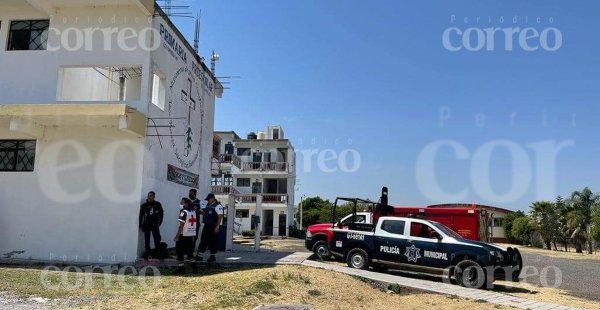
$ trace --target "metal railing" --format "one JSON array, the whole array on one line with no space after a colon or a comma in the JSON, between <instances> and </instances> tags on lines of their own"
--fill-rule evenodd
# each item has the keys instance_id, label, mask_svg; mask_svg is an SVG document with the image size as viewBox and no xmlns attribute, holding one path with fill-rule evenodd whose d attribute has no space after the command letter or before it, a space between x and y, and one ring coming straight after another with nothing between
<instances>
[{"instance_id":1,"label":"metal railing","mask_svg":"<svg viewBox=\"0 0 600 310\"><path fill-rule=\"evenodd\" d=\"M213 194L217 195L222 194L239 194L239 192L236 188L231 185L213 185L211 190Z\"/></svg>"},{"instance_id":2,"label":"metal railing","mask_svg":"<svg viewBox=\"0 0 600 310\"><path fill-rule=\"evenodd\" d=\"M233 154L220 154L219 157L219 161L222 163L230 163L234 165L239 168L241 168L241 160L237 155Z\"/></svg>"},{"instance_id":3,"label":"metal railing","mask_svg":"<svg viewBox=\"0 0 600 310\"><path fill-rule=\"evenodd\" d=\"M262 194L263 198L262 202L264 203L281 204L287 204L288 196L287 194ZM256 203L257 194L243 194L238 196L240 199L242 203Z\"/></svg>"},{"instance_id":4,"label":"metal railing","mask_svg":"<svg viewBox=\"0 0 600 310\"><path fill-rule=\"evenodd\" d=\"M242 169L248 171L279 171L286 172L288 169L288 163L286 162L244 162L242 166Z\"/></svg>"}]
</instances>

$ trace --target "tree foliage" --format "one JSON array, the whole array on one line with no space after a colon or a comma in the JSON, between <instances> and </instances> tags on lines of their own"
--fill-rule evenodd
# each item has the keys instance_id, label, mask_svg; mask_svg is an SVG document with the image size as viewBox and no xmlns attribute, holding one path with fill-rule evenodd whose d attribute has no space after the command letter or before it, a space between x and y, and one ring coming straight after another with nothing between
<instances>
[{"instance_id":1,"label":"tree foliage","mask_svg":"<svg viewBox=\"0 0 600 310\"><path fill-rule=\"evenodd\" d=\"M531 235L534 230L534 227L529 217L524 216L516 218L513 222L512 229L511 231L513 239L514 238L523 245L527 245L531 243Z\"/></svg>"},{"instance_id":2,"label":"tree foliage","mask_svg":"<svg viewBox=\"0 0 600 310\"><path fill-rule=\"evenodd\" d=\"M575 246L578 253L582 253L583 244L580 242L586 238L588 245L588 253L592 255L592 240L591 236L592 220L595 208L600 202L600 196L593 193L587 186L581 191L577 191L573 192L570 199L570 203L572 207L572 211L570 212L568 220L569 225L572 229L577 230L577 236L576 240L573 240Z\"/></svg>"},{"instance_id":3,"label":"tree foliage","mask_svg":"<svg viewBox=\"0 0 600 310\"><path fill-rule=\"evenodd\" d=\"M511 213L508 214L504 217L502 225L505 233L505 237L512 243L515 243L519 241L512 235L512 233L513 223L515 219L522 217L525 217L525 215L522 211L519 211Z\"/></svg>"},{"instance_id":4,"label":"tree foliage","mask_svg":"<svg viewBox=\"0 0 600 310\"><path fill-rule=\"evenodd\" d=\"M328 200L324 200L318 196L304 199L302 203L302 216L303 218L302 223L304 227L319 223L332 223L332 203ZM353 207L353 203L348 202L337 206L336 211L336 221L352 213ZM366 210L366 206L358 204L357 207L357 212ZM297 211L296 218L299 224L300 221L300 210Z\"/></svg>"},{"instance_id":5,"label":"tree foliage","mask_svg":"<svg viewBox=\"0 0 600 310\"><path fill-rule=\"evenodd\" d=\"M530 213L533 226L541 238L545 246L549 251L551 248L551 243L556 241L558 233L558 225L556 225L558 221L557 212L555 208L555 204L549 201L537 201L532 203Z\"/></svg>"}]
</instances>

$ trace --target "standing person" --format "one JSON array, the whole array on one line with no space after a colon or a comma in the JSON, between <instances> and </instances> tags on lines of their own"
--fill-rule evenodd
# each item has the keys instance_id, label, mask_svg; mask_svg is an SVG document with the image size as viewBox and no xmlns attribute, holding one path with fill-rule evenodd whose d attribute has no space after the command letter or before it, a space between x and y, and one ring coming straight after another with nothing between
<instances>
[{"instance_id":1,"label":"standing person","mask_svg":"<svg viewBox=\"0 0 600 310\"><path fill-rule=\"evenodd\" d=\"M217 252L217 241L219 229L223 218L223 207L220 202L216 200L215 195L211 193L206 196L207 206L200 211L203 216L202 221L204 225L200 239L200 243L196 258L201 262L203 259L203 255L208 246L211 254L207 262L213 262L216 260L215 255Z\"/></svg>"},{"instance_id":2,"label":"standing person","mask_svg":"<svg viewBox=\"0 0 600 310\"><path fill-rule=\"evenodd\" d=\"M189 190L188 196L191 202L191 207L196 213L196 218L199 219L201 214L200 212L201 208L201 202L197 197L197 191L194 187ZM196 244L196 240L197 242L200 226L201 225L197 225L196 230L196 234L194 237L194 247Z\"/></svg>"},{"instance_id":3,"label":"standing person","mask_svg":"<svg viewBox=\"0 0 600 310\"><path fill-rule=\"evenodd\" d=\"M190 199L183 197L180 203L181 208L178 220L179 224L177 232L173 240L176 242L176 252L178 264L177 272L181 274L185 272L184 256L187 256L187 258L191 263L192 272L197 274L197 267L196 262L193 256L194 250L194 237L196 233L196 227L198 226L196 214L196 210L193 210L192 204Z\"/></svg>"},{"instance_id":4,"label":"standing person","mask_svg":"<svg viewBox=\"0 0 600 310\"><path fill-rule=\"evenodd\" d=\"M147 196L146 202L140 206L139 221L139 226L144 233L145 250L144 257L148 257L151 251L150 244L150 238L152 234L154 241L155 249L158 249L161 241L160 229L163 219L164 212L161 203L155 200L155 192L150 191Z\"/></svg>"}]
</instances>

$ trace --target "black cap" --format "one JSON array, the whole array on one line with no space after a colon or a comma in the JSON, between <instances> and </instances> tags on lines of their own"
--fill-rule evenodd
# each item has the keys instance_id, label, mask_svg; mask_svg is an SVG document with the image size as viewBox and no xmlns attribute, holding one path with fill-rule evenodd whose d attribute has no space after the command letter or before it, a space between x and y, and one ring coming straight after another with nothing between
<instances>
[{"instance_id":1,"label":"black cap","mask_svg":"<svg viewBox=\"0 0 600 310\"><path fill-rule=\"evenodd\" d=\"M205 200L208 200L212 198L215 199L215 195L213 193L209 193L206 197Z\"/></svg>"}]
</instances>

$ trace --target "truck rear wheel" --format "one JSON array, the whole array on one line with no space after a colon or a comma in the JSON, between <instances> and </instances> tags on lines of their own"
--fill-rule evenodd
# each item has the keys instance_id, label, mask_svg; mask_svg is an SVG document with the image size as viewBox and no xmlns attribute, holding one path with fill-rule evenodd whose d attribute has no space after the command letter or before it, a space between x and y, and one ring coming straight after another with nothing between
<instances>
[{"instance_id":1,"label":"truck rear wheel","mask_svg":"<svg viewBox=\"0 0 600 310\"><path fill-rule=\"evenodd\" d=\"M313 252L316 256L319 259L324 260L328 260L331 256L331 254L329 250L327 242L323 240L321 240L316 242L313 246Z\"/></svg>"},{"instance_id":2,"label":"truck rear wheel","mask_svg":"<svg viewBox=\"0 0 600 310\"><path fill-rule=\"evenodd\" d=\"M483 287L488 284L486 275L484 269L477 262L467 259L460 262L455 266L454 271L454 277L456 281L460 286L479 289Z\"/></svg>"},{"instance_id":3,"label":"truck rear wheel","mask_svg":"<svg viewBox=\"0 0 600 310\"><path fill-rule=\"evenodd\" d=\"M352 268L365 270L368 269L369 265L369 257L367 252L362 249L358 248L356 248L348 252L347 257L347 265Z\"/></svg>"}]
</instances>

